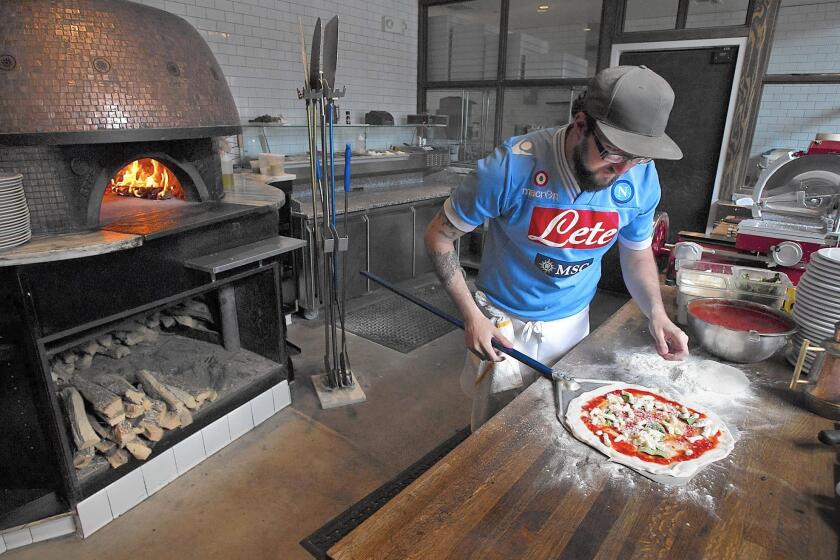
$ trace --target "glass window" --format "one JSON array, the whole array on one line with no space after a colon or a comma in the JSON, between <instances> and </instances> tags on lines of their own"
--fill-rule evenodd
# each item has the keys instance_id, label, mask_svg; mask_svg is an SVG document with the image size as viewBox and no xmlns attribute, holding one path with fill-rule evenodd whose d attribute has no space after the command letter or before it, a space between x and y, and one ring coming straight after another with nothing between
<instances>
[{"instance_id":1,"label":"glass window","mask_svg":"<svg viewBox=\"0 0 840 560\"><path fill-rule=\"evenodd\" d=\"M678 0L627 0L624 25L623 30L627 32L636 31L645 31L675 29L678 6Z\"/></svg>"},{"instance_id":2,"label":"glass window","mask_svg":"<svg viewBox=\"0 0 840 560\"><path fill-rule=\"evenodd\" d=\"M534 129L560 126L570 122L570 107L573 100L585 87L562 87L542 88L531 87L529 88L509 88L505 91L504 104L504 112L501 139L506 139L512 136L524 134Z\"/></svg>"},{"instance_id":3,"label":"glass window","mask_svg":"<svg viewBox=\"0 0 840 560\"><path fill-rule=\"evenodd\" d=\"M572 78L593 76L596 67L602 2L598 1L581 2L576 0L550 1L541 2L511 2L508 25L506 68L506 78L511 79L536 78Z\"/></svg>"},{"instance_id":4,"label":"glass window","mask_svg":"<svg viewBox=\"0 0 840 560\"><path fill-rule=\"evenodd\" d=\"M767 74L808 73L833 73L840 72L840 0L783 0L778 16Z\"/></svg>"},{"instance_id":5,"label":"glass window","mask_svg":"<svg viewBox=\"0 0 840 560\"><path fill-rule=\"evenodd\" d=\"M442 81L496 79L498 63L498 49L500 18L500 0L472 0L464 2L428 7L426 64L427 68L427 81Z\"/></svg>"},{"instance_id":6,"label":"glass window","mask_svg":"<svg viewBox=\"0 0 840 560\"><path fill-rule=\"evenodd\" d=\"M749 0L697 0L689 3L686 24L686 28L695 28L729 26L745 25Z\"/></svg>"},{"instance_id":7,"label":"glass window","mask_svg":"<svg viewBox=\"0 0 840 560\"><path fill-rule=\"evenodd\" d=\"M429 129L429 143L438 146L449 146L451 160L464 162L477 161L494 150L493 144L495 116L495 90L485 89L462 90L457 88L447 90L431 90L427 92L427 111L432 114L445 115L449 117L447 127Z\"/></svg>"}]
</instances>

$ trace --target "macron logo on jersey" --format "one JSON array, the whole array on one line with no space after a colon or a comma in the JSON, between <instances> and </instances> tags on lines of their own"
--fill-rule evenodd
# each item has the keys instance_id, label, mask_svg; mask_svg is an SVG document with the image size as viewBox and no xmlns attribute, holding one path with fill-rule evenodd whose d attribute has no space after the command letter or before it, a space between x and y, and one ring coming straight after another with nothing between
<instances>
[{"instance_id":1,"label":"macron logo on jersey","mask_svg":"<svg viewBox=\"0 0 840 560\"><path fill-rule=\"evenodd\" d=\"M619 219L618 212L535 207L532 212L528 235L529 240L555 248L594 249L607 246L618 233Z\"/></svg>"}]
</instances>

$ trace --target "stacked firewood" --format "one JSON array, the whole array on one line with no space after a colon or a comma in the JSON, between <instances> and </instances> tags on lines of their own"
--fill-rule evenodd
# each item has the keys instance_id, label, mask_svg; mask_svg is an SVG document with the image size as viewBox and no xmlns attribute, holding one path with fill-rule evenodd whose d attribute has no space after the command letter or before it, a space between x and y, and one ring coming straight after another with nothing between
<instances>
[{"instance_id":1,"label":"stacked firewood","mask_svg":"<svg viewBox=\"0 0 840 560\"><path fill-rule=\"evenodd\" d=\"M188 381L182 380L177 383L166 380L158 373L144 369L126 376L111 373L96 375L88 372L96 355L118 360L131 354L131 348L141 343L155 343L161 332L178 326L199 331L214 332L215 326L208 306L199 300L191 300L160 312L120 323L107 333L59 353L50 360L50 370L69 419L75 448L74 463L77 469L83 469L90 465L97 453L103 455L114 468L126 463L131 456L144 461L150 456L152 445L163 437L165 431L187 426L192 422L192 412L208 401L216 400L219 394L212 388L188 386Z\"/></svg>"},{"instance_id":2,"label":"stacked firewood","mask_svg":"<svg viewBox=\"0 0 840 560\"><path fill-rule=\"evenodd\" d=\"M126 463L130 456L145 461L151 453L153 444L163 437L165 431L187 426L192 423L192 413L206 402L218 399L218 393L212 388L199 389L163 382L161 374L147 370L139 370L133 383L117 374L102 374L90 380L78 374L72 376L59 391L69 420L75 446L74 463L77 469L83 469L91 464L97 452L104 456L114 469Z\"/></svg>"},{"instance_id":3,"label":"stacked firewood","mask_svg":"<svg viewBox=\"0 0 840 560\"><path fill-rule=\"evenodd\" d=\"M193 299L168 309L154 313L142 319L134 319L123 322L107 333L56 355L50 361L50 372L55 383L66 383L77 370L84 370L90 367L95 356L100 355L117 360L129 355L132 347L143 342L155 343L161 330L170 330L177 326L204 333L217 333L217 329L208 306L204 302Z\"/></svg>"}]
</instances>

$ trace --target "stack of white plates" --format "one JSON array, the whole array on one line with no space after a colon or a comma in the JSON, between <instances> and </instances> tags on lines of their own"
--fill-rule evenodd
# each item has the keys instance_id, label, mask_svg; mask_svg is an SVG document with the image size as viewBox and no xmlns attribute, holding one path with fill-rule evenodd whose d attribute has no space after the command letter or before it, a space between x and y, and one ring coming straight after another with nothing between
<instances>
[{"instance_id":1,"label":"stack of white plates","mask_svg":"<svg viewBox=\"0 0 840 560\"><path fill-rule=\"evenodd\" d=\"M790 363L795 364L802 341L807 338L814 345L820 345L824 340L834 337L834 324L840 320L840 248L825 248L811 254L809 263L797 287L793 316L799 328L793 339L794 344L787 356ZM816 352L808 352L803 371L808 372L816 356Z\"/></svg>"},{"instance_id":2,"label":"stack of white plates","mask_svg":"<svg viewBox=\"0 0 840 560\"><path fill-rule=\"evenodd\" d=\"M0 174L0 249L16 246L25 243L31 238L30 215L24 194L21 174Z\"/></svg>"}]
</instances>

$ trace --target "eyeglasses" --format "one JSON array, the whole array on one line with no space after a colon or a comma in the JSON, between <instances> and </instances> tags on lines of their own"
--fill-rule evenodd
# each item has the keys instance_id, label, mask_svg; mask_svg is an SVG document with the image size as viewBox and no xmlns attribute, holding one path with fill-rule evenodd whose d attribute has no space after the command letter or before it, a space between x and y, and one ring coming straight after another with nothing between
<instances>
[{"instance_id":1,"label":"eyeglasses","mask_svg":"<svg viewBox=\"0 0 840 560\"><path fill-rule=\"evenodd\" d=\"M622 164L626 162L629 162L635 165L638 164L642 164L650 162L653 158L645 157L639 157L621 152L614 152L607 150L598 137L597 133L593 132L593 138L600 157L605 161L615 164Z\"/></svg>"}]
</instances>

